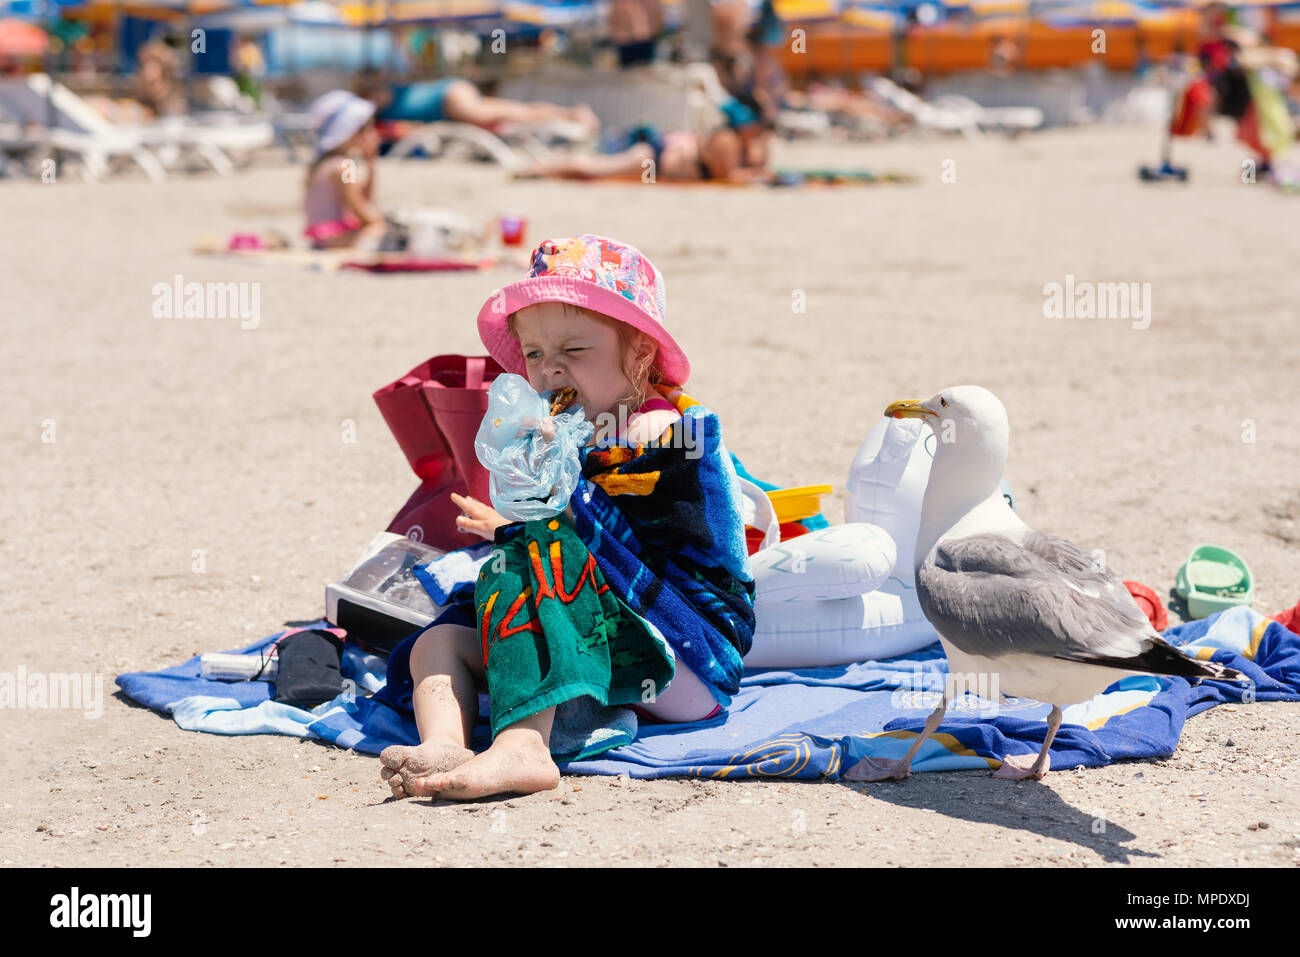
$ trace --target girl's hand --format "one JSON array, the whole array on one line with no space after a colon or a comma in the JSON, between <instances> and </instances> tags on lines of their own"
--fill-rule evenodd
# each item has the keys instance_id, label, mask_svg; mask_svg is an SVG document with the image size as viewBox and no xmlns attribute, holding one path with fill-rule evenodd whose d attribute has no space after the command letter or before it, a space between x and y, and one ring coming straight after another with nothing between
<instances>
[{"instance_id":1,"label":"girl's hand","mask_svg":"<svg viewBox=\"0 0 1300 957\"><path fill-rule=\"evenodd\" d=\"M365 184L358 183L353 178L340 183L339 187L344 205L350 213L358 218L364 226L384 222L384 216L377 206L371 202L369 189L370 181Z\"/></svg>"},{"instance_id":2,"label":"girl's hand","mask_svg":"<svg viewBox=\"0 0 1300 957\"><path fill-rule=\"evenodd\" d=\"M478 535L487 539L493 539L497 528L511 523L491 507L470 497L452 493L451 497L455 505L465 513L457 518L456 523L459 531Z\"/></svg>"},{"instance_id":3,"label":"girl's hand","mask_svg":"<svg viewBox=\"0 0 1300 957\"><path fill-rule=\"evenodd\" d=\"M522 419L516 433L516 439L538 432L546 441L553 441L556 435L556 431L554 418L550 416L543 416L539 420L530 416Z\"/></svg>"}]
</instances>

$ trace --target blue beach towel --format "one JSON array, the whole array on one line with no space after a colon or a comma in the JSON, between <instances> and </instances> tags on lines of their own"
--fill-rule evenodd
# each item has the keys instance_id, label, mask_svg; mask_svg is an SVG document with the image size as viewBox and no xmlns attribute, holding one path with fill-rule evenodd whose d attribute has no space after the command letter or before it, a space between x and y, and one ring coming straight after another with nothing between
<instances>
[{"instance_id":1,"label":"blue beach towel","mask_svg":"<svg viewBox=\"0 0 1300 957\"><path fill-rule=\"evenodd\" d=\"M639 778L690 776L717 778L772 777L834 780L864 756L899 757L919 731L941 692L946 663L938 644L901 658L829 668L746 673L728 711L709 721L688 725L645 725L617 730L636 739L590 760L569 761L560 768L570 774L626 774ZM1194 687L1181 678L1127 677L1093 700L1065 709L1064 722L1050 750L1053 769L1105 765L1125 758L1159 758L1174 752L1186 719L1217 704L1247 700L1300 700L1300 636L1249 608L1241 607L1164 631L1168 641L1238 669L1254 680L1255 688L1209 681ZM163 671L122 675L117 682L127 696L173 717L183 727L215 733L276 733L311 737L374 755L390 744L415 744L419 739L410 713L391 706L381 694L365 698L363 690L382 680L381 661L346 645L342 672L359 687L309 712L272 703L266 682L225 683L199 678L199 658ZM912 764L915 771L997 768L1002 754L1034 754L1041 746L1048 705L1014 699L993 712L972 698L955 706ZM473 742L476 750L488 745L487 725L481 720ZM255 655L279 635L274 635L239 651Z\"/></svg>"}]
</instances>

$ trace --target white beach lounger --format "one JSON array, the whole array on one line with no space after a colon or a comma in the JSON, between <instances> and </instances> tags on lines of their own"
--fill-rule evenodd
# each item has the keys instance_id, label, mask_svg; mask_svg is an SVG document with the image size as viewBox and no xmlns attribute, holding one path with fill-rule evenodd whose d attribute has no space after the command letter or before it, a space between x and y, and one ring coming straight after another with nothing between
<instances>
[{"instance_id":1,"label":"white beach lounger","mask_svg":"<svg viewBox=\"0 0 1300 957\"><path fill-rule=\"evenodd\" d=\"M139 136L104 122L84 127L62 110L57 95L54 104L54 127L46 127L50 117L50 104L45 95L48 88L48 78L39 74L27 78L0 80L0 114L17 126L4 134L2 142L5 153L22 155L29 161L36 154L51 150L58 156L73 156L78 160L85 180L96 181L110 172L114 161L125 159L137 164L151 181L158 182L165 178L163 166Z\"/></svg>"},{"instance_id":2,"label":"white beach lounger","mask_svg":"<svg viewBox=\"0 0 1300 957\"><path fill-rule=\"evenodd\" d=\"M831 119L825 112L816 110L796 110L782 109L778 115L776 133L786 139L823 137L829 134L833 125Z\"/></svg>"},{"instance_id":3,"label":"white beach lounger","mask_svg":"<svg viewBox=\"0 0 1300 957\"><path fill-rule=\"evenodd\" d=\"M968 97L958 94L947 94L932 101L933 106L957 113L966 113L984 132L999 132L1013 136L1023 132L1037 129L1044 124L1044 112L1036 107L984 107Z\"/></svg>"},{"instance_id":4,"label":"white beach lounger","mask_svg":"<svg viewBox=\"0 0 1300 957\"><path fill-rule=\"evenodd\" d=\"M118 144L77 132L58 128L29 131L10 123L0 123L0 176L39 176L43 174L42 161L47 158L58 161L67 156L75 156L82 180L96 182L111 173L113 159L125 157L136 163L151 181L158 182L165 178L165 172L157 157L149 150L137 144Z\"/></svg>"},{"instance_id":5,"label":"white beach lounger","mask_svg":"<svg viewBox=\"0 0 1300 957\"><path fill-rule=\"evenodd\" d=\"M870 80L870 89L891 105L912 116L920 127L947 133L959 133L974 141L979 139L984 132L1001 132L1013 135L1041 127L1044 121L1044 113L1036 107L984 107L967 97L956 94L945 95L928 102L884 77L875 77Z\"/></svg>"},{"instance_id":6,"label":"white beach lounger","mask_svg":"<svg viewBox=\"0 0 1300 957\"><path fill-rule=\"evenodd\" d=\"M60 121L59 126L69 126L98 137L127 137L153 150L165 167L175 167L186 155L196 155L222 176L230 176L235 168L231 157L245 155L274 142L274 130L267 120L255 118L250 119L234 113L199 114L199 118L167 117L150 124L131 125L114 123L105 118L91 105L61 84L51 82L46 74L36 74L27 78L27 84L42 99L51 98L57 113L69 122Z\"/></svg>"},{"instance_id":7,"label":"white beach lounger","mask_svg":"<svg viewBox=\"0 0 1300 957\"><path fill-rule=\"evenodd\" d=\"M421 149L431 155L437 156L443 152L448 142L458 142L468 145L473 150L493 160L509 171L520 169L526 165L524 161L503 139L488 131L470 124L440 121L420 125L395 142L387 155L394 158L407 158Z\"/></svg>"},{"instance_id":8,"label":"white beach lounger","mask_svg":"<svg viewBox=\"0 0 1300 957\"><path fill-rule=\"evenodd\" d=\"M929 130L964 135L968 140L977 141L981 138L982 132L977 121L968 111L947 109L926 101L884 77L873 77L869 82L870 90L889 104L913 117L918 127Z\"/></svg>"},{"instance_id":9,"label":"white beach lounger","mask_svg":"<svg viewBox=\"0 0 1300 957\"><path fill-rule=\"evenodd\" d=\"M33 161L41 148L45 145L45 140L29 136L19 125L3 120L4 112L0 109L0 177L9 177L21 175L31 175L33 171Z\"/></svg>"}]
</instances>

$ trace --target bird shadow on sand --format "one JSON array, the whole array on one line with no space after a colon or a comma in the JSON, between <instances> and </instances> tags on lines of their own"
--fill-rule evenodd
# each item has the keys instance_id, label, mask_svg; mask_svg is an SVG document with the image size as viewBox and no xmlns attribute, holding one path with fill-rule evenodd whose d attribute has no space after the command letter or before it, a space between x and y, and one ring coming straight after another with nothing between
<instances>
[{"instance_id":1,"label":"bird shadow on sand","mask_svg":"<svg viewBox=\"0 0 1300 957\"><path fill-rule=\"evenodd\" d=\"M1018 831L1071 843L1094 852L1108 863L1130 864L1136 858L1162 858L1159 854L1127 846L1138 835L1105 818L1101 808L1079 809L1066 802L1050 786L1034 781L1013 782L994 778L982 772L928 772L915 775L902 782L857 783L843 782L846 787L895 806L932 811L963 821L993 825L1002 829L994 840L1010 842L1010 832ZM978 850L968 864L979 865ZM1033 845L1023 845L1027 853L1033 853Z\"/></svg>"}]
</instances>

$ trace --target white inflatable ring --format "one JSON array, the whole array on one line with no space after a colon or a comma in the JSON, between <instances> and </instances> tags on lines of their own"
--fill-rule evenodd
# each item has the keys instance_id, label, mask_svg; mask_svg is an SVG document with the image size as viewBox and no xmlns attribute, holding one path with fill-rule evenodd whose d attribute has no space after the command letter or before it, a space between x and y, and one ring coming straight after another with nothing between
<instances>
[{"instance_id":1,"label":"white inflatable ring","mask_svg":"<svg viewBox=\"0 0 1300 957\"><path fill-rule=\"evenodd\" d=\"M938 639L915 598L913 552L932 453L926 446L934 434L917 420L883 418L872 430L858 451L850 471L845 526L833 526L765 548L751 556L756 588L754 645L744 661L747 668L802 668L832 666L894 657L923 648Z\"/></svg>"}]
</instances>

